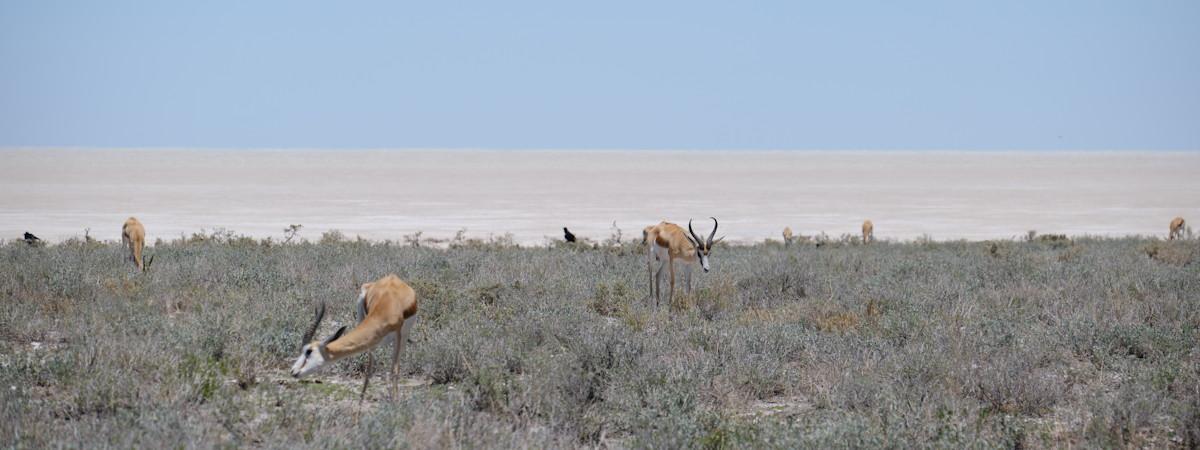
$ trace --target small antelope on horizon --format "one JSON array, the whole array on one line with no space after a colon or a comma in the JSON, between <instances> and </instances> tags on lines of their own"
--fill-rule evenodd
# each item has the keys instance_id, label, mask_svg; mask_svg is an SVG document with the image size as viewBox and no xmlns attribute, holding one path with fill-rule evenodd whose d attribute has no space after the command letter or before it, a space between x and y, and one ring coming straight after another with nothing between
<instances>
[{"instance_id":1,"label":"small antelope on horizon","mask_svg":"<svg viewBox=\"0 0 1200 450\"><path fill-rule=\"evenodd\" d=\"M861 230L862 234L862 241L864 245L874 240L873 229L874 229L873 224L871 220L865 220L862 224Z\"/></svg>"},{"instance_id":2,"label":"small antelope on horizon","mask_svg":"<svg viewBox=\"0 0 1200 450\"><path fill-rule=\"evenodd\" d=\"M129 249L129 259L132 261L139 271L145 271L145 266L143 263L143 254L145 242L145 229L141 222L135 217L129 217L124 223L122 227L122 244Z\"/></svg>"},{"instance_id":3,"label":"small antelope on horizon","mask_svg":"<svg viewBox=\"0 0 1200 450\"><path fill-rule=\"evenodd\" d=\"M332 335L321 341L312 340L325 313L325 303L321 301L316 308L315 320L303 336L301 353L290 370L292 377L300 378L312 373L329 363L368 351L390 340L394 342L391 372L393 398L398 394L400 373L399 369L400 355L417 318L417 299L415 291L395 274L390 274L373 282L362 284L357 302L358 324L347 333L347 326L342 326ZM368 353L367 367L360 397L360 402L364 397L372 372L373 360Z\"/></svg>"},{"instance_id":4,"label":"small antelope on horizon","mask_svg":"<svg viewBox=\"0 0 1200 450\"><path fill-rule=\"evenodd\" d=\"M792 230L790 226L786 226L782 232L783 241L785 246L787 246L791 244L793 238L793 234Z\"/></svg>"},{"instance_id":5,"label":"small antelope on horizon","mask_svg":"<svg viewBox=\"0 0 1200 450\"><path fill-rule=\"evenodd\" d=\"M1179 238L1183 236L1185 229L1185 220L1181 217L1176 216L1170 223L1169 226L1169 240L1173 240Z\"/></svg>"}]
</instances>

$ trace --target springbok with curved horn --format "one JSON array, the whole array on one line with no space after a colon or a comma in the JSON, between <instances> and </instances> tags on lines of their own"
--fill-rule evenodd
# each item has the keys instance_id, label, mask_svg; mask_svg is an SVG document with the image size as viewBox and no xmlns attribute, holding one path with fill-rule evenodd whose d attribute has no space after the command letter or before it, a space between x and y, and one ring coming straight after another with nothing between
<instances>
[{"instance_id":1,"label":"springbok with curved horn","mask_svg":"<svg viewBox=\"0 0 1200 450\"><path fill-rule=\"evenodd\" d=\"M874 240L873 231L873 224L871 220L865 220L862 225L861 229L862 235L862 243L866 244Z\"/></svg>"},{"instance_id":2,"label":"springbok with curved horn","mask_svg":"<svg viewBox=\"0 0 1200 450\"><path fill-rule=\"evenodd\" d=\"M665 221L644 229L644 240L648 247L648 268L650 279L650 287L656 306L660 300L661 276L664 268L668 268L670 287L668 303L673 302L675 282L675 261L680 260L684 265L684 274L686 290L691 293L691 276L693 267L698 261L704 272L710 271L709 256L713 245L724 238L713 240L718 226L717 220L713 217L714 227L707 239L702 239L694 233L690 219L687 233L679 226ZM657 269L653 266L656 261L659 263Z\"/></svg>"},{"instance_id":3,"label":"springbok with curved horn","mask_svg":"<svg viewBox=\"0 0 1200 450\"><path fill-rule=\"evenodd\" d=\"M1181 217L1176 217L1169 223L1169 240L1173 240L1177 238L1182 237L1185 229L1185 220Z\"/></svg>"},{"instance_id":4,"label":"springbok with curved horn","mask_svg":"<svg viewBox=\"0 0 1200 450\"><path fill-rule=\"evenodd\" d=\"M145 271L145 267L143 263L143 253L145 241L145 229L141 222L135 217L129 217L124 223L122 229L122 244L129 249L130 259L140 271Z\"/></svg>"},{"instance_id":5,"label":"springbok with curved horn","mask_svg":"<svg viewBox=\"0 0 1200 450\"><path fill-rule=\"evenodd\" d=\"M291 376L298 378L303 377L332 362L365 352L388 340L394 341L391 375L393 382L393 396L398 395L400 370L400 354L416 321L417 301L414 290L394 274L390 274L374 282L362 284L358 301L358 324L350 331L346 331L347 326L342 326L332 335L321 341L312 340L324 315L325 303L317 305L315 320L304 335L301 353L291 368ZM364 395L371 375L372 361L369 357L360 402Z\"/></svg>"}]
</instances>

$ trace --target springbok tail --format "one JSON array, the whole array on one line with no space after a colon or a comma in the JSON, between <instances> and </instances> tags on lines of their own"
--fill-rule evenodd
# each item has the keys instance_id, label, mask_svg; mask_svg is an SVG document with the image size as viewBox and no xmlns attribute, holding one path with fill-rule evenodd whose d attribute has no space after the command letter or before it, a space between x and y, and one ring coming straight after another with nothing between
<instances>
[{"instance_id":1,"label":"springbok tail","mask_svg":"<svg viewBox=\"0 0 1200 450\"><path fill-rule=\"evenodd\" d=\"M406 319L401 327L401 331L400 335L403 343L411 342L409 337L411 332L413 328L416 324L418 320L418 315L413 315Z\"/></svg>"}]
</instances>

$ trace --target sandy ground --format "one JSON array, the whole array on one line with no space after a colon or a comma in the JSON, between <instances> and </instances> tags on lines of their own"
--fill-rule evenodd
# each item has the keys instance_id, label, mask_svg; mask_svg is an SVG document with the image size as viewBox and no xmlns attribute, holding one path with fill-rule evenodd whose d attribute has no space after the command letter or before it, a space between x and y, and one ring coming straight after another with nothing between
<instances>
[{"instance_id":1,"label":"sandy ground","mask_svg":"<svg viewBox=\"0 0 1200 450\"><path fill-rule=\"evenodd\" d=\"M0 239L14 239L27 230L54 242L89 232L98 239L118 239L123 218L134 214L146 224L149 240L170 239L202 230L226 229L256 237L281 237L287 224L303 224L302 238L315 239L330 228L371 239L394 239L421 230L425 237L450 237L464 227L473 238L511 234L519 243L538 244L560 237L562 225L592 239L607 239L614 220L628 238L640 238L641 227L665 219L684 224L690 218L699 219L697 232L707 232L711 215L721 219L720 233L737 242L777 238L785 225L802 234L857 233L862 219L872 219L880 239L909 239L925 235L938 239L1012 238L1029 230L1077 235L1166 235L1168 220L1177 215L1200 222L1200 152L998 152L528 151L84 150L0 150Z\"/></svg>"}]
</instances>

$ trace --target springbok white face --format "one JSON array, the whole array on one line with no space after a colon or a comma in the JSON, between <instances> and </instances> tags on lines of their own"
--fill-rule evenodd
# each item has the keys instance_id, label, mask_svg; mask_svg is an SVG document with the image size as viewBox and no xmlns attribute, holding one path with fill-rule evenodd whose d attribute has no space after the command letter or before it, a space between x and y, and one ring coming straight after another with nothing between
<instances>
[{"instance_id":1,"label":"springbok white face","mask_svg":"<svg viewBox=\"0 0 1200 450\"><path fill-rule=\"evenodd\" d=\"M291 375L296 378L305 376L319 369L327 363L329 359L325 347L331 342L339 338L345 331L347 327L343 326L337 330L334 334L322 341L312 341L303 345L301 353L291 368ZM303 341L310 341L318 328L324 314L324 302L317 306L314 323L304 335Z\"/></svg>"},{"instance_id":2,"label":"springbok white face","mask_svg":"<svg viewBox=\"0 0 1200 450\"><path fill-rule=\"evenodd\" d=\"M693 246L694 246L704 272L710 271L709 260L709 255L713 246L716 242L720 242L723 238L718 238L715 242L713 239L719 224L715 218L711 218L714 222L714 228L706 240L702 240L692 229L691 220L689 220L688 229Z\"/></svg>"},{"instance_id":3,"label":"springbok white face","mask_svg":"<svg viewBox=\"0 0 1200 450\"><path fill-rule=\"evenodd\" d=\"M314 342L304 346L301 354L293 365L291 371L291 375L296 378L305 376L317 370L325 364L326 360L324 351L318 343Z\"/></svg>"}]
</instances>

